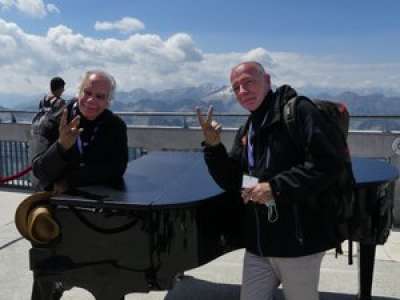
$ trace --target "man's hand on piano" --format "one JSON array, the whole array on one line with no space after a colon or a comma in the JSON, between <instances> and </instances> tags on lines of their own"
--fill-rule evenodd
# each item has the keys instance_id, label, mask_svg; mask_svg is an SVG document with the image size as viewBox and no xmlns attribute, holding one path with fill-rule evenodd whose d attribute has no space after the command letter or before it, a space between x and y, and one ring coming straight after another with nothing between
<instances>
[{"instance_id":1,"label":"man's hand on piano","mask_svg":"<svg viewBox=\"0 0 400 300\"><path fill-rule=\"evenodd\" d=\"M64 180L60 180L55 183L53 188L53 192L55 195L59 195L63 193L68 190L68 185L66 181Z\"/></svg>"},{"instance_id":2,"label":"man's hand on piano","mask_svg":"<svg viewBox=\"0 0 400 300\"><path fill-rule=\"evenodd\" d=\"M199 107L196 107L196 110L200 126L201 126L205 140L205 143L210 146L214 146L220 143L221 141L220 137L220 133L222 128L222 125L218 123L214 120L212 120L213 108L211 105L208 110L207 117L205 120L203 116Z\"/></svg>"}]
</instances>

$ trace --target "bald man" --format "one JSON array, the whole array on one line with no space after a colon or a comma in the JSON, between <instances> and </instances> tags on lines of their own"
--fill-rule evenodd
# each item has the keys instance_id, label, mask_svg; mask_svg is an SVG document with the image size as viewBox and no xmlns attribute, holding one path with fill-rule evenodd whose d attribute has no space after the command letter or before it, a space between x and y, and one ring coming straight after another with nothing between
<instances>
[{"instance_id":1,"label":"bald man","mask_svg":"<svg viewBox=\"0 0 400 300\"><path fill-rule=\"evenodd\" d=\"M230 154L220 140L221 126L212 118L212 107L205 118L198 109L198 118L204 134L204 155L210 173L216 182L226 191L240 192L245 206L243 214L245 251L241 296L241 300L272 300L277 288L281 283L286 300L319 300L318 288L321 262L326 250L336 247L338 243L333 219L329 211L333 202L331 196L336 182L344 167L342 158L327 136L327 128L318 109L305 97L299 98L295 110L297 126L305 149L299 151L291 137L283 120L282 108L287 101L298 95L294 89L286 85L280 87L273 91L271 87L271 76L258 62L250 61L241 63L232 69L230 77L232 88L240 105L250 113L248 120L238 131Z\"/></svg>"}]
</instances>

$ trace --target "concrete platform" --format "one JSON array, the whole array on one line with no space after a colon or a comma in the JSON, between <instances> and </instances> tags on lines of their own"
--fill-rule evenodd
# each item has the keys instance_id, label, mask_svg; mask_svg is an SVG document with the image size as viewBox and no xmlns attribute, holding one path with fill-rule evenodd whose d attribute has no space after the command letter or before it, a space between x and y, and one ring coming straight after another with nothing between
<instances>
[{"instance_id":1,"label":"concrete platform","mask_svg":"<svg viewBox=\"0 0 400 300\"><path fill-rule=\"evenodd\" d=\"M158 299L175 300L193 299L212 300L239 299L243 250L239 250L227 254L201 267L186 272L184 277L171 291L153 292L146 294L141 293L128 295L125 300L154 300ZM32 283L32 276L28 264L28 251L31 244L21 238L14 225L14 213L17 206L28 194L13 190L1 190L0 194L0 300L29 300ZM383 246L378 246L375 267L373 293L375 300L389 300L400 299L400 231L393 230L387 243ZM321 300L353 300L358 288L357 258L352 266L347 265L347 256L342 256L335 260L333 252L328 252L323 261L320 284ZM81 289L75 288L65 293L62 299L77 300L95 299L90 293ZM282 293L278 293L277 300L283 300Z\"/></svg>"}]
</instances>

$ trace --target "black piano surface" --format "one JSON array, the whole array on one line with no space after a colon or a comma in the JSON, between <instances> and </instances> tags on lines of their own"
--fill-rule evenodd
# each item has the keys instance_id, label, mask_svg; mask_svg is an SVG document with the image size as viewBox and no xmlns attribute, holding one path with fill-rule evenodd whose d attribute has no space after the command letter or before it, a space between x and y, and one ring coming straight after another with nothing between
<instances>
[{"instance_id":1,"label":"black piano surface","mask_svg":"<svg viewBox=\"0 0 400 300\"><path fill-rule=\"evenodd\" d=\"M377 185L382 183L391 182L397 179L398 175L398 170L392 165L383 160L357 157L352 157L352 163L353 171L356 181L357 186L373 185Z\"/></svg>"},{"instance_id":2,"label":"black piano surface","mask_svg":"<svg viewBox=\"0 0 400 300\"><path fill-rule=\"evenodd\" d=\"M129 163L128 168L124 176L124 183L121 187L113 188L101 186L92 186L79 189L79 196L73 197L65 195L53 198L54 202L68 204L90 206L96 206L96 205L112 207L147 208L150 206L157 206L157 208L179 206L191 206L206 199L214 197L223 192L215 183L209 175L201 153L191 152L154 152ZM82 191L87 192L86 197L82 197ZM93 201L93 196L100 199Z\"/></svg>"},{"instance_id":3,"label":"black piano surface","mask_svg":"<svg viewBox=\"0 0 400 300\"><path fill-rule=\"evenodd\" d=\"M89 290L97 299L121 299L129 293L171 288L177 274L206 263L227 252L241 247L240 232L240 213L243 205L238 195L224 193L209 175L201 152L154 152L130 163L121 186L115 187L93 186L81 188L70 195L63 195L51 198L50 202L53 209L54 217L60 225L62 233L59 238L47 245L33 245L30 254L31 268L34 274L34 282L32 299L59 299L63 291L75 285ZM388 184L394 182L398 175L397 169L382 161L360 158L353 158L353 170L356 178L358 195L369 199L365 209L371 220L365 230L369 237L360 242L371 246L365 264L371 264L371 249L375 249L375 245L386 241L388 233L383 236L373 227L382 213L381 203L384 198L393 204L393 196ZM364 287L360 288L360 299L369 299L370 289L369 278L372 284L372 271L370 266L364 270ZM390 204L386 204L385 209L390 209Z\"/></svg>"}]
</instances>

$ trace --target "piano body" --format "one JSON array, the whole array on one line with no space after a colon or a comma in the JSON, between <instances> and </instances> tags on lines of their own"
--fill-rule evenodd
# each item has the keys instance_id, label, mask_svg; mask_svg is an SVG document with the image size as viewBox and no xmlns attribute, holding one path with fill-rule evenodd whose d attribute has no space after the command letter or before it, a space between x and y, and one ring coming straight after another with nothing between
<instances>
[{"instance_id":1,"label":"piano body","mask_svg":"<svg viewBox=\"0 0 400 300\"><path fill-rule=\"evenodd\" d=\"M61 234L57 239L46 245L32 244L30 251L30 266L34 277L32 300L51 300L60 299L63 291L75 286L88 290L99 300L124 299L125 294L172 288L176 278L185 271L207 263L229 251L241 248L241 214L242 204L239 195L224 193L209 176L201 152L154 152L130 163L124 178L124 184L117 188L98 186L80 188L78 194L56 196L50 199L54 217L61 227ZM354 159L353 167L357 181L357 192L365 201L366 224L364 238L360 242L360 288L359 299L370 300L375 249L375 245L385 243L391 224L377 224L383 215L391 214L393 203L393 183L397 176L397 170L385 162L363 159Z\"/></svg>"}]
</instances>

